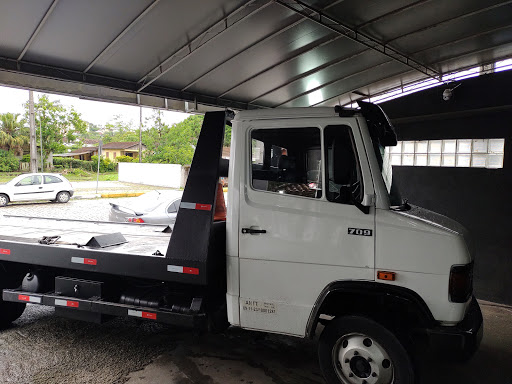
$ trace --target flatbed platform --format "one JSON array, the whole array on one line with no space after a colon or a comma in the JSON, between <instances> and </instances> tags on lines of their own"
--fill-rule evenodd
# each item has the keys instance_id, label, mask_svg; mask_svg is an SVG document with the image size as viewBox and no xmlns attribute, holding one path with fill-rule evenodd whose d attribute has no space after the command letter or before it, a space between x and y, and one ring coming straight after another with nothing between
<instances>
[{"instance_id":1,"label":"flatbed platform","mask_svg":"<svg viewBox=\"0 0 512 384\"><path fill-rule=\"evenodd\" d=\"M0 241L18 241L28 243L37 243L44 237L59 237L54 246L76 245L81 245L85 249L97 249L97 247L86 246L87 242L95 236L121 233L127 242L122 244L105 247L101 251L113 253L126 253L131 255L165 257L171 234L167 225L136 224L111 222L37 218L24 216L3 215L1 220L0 229Z\"/></svg>"},{"instance_id":2,"label":"flatbed platform","mask_svg":"<svg viewBox=\"0 0 512 384\"><path fill-rule=\"evenodd\" d=\"M0 261L6 261L43 266L86 271L172 282L206 284L206 272L199 261L189 260L186 265L178 262L179 254L175 259L166 257L169 242L172 235L166 225L137 224L37 218L5 215L1 217L0 232ZM103 247L94 247L85 245L94 237L119 233L126 239L125 243ZM60 236L54 244L39 244L42 237Z\"/></svg>"}]
</instances>

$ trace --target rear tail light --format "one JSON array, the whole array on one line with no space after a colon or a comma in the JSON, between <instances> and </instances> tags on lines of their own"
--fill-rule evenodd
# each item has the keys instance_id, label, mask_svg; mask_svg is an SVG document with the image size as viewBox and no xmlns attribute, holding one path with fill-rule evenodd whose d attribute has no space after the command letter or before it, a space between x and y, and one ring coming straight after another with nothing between
<instances>
[{"instance_id":1,"label":"rear tail light","mask_svg":"<svg viewBox=\"0 0 512 384\"><path fill-rule=\"evenodd\" d=\"M144 220L141 218L128 218L127 220L128 222L139 223L144 223Z\"/></svg>"},{"instance_id":2,"label":"rear tail light","mask_svg":"<svg viewBox=\"0 0 512 384\"><path fill-rule=\"evenodd\" d=\"M460 303L464 303L471 297L473 289L473 262L465 265L452 266L450 273L449 286L449 297L451 302Z\"/></svg>"}]
</instances>

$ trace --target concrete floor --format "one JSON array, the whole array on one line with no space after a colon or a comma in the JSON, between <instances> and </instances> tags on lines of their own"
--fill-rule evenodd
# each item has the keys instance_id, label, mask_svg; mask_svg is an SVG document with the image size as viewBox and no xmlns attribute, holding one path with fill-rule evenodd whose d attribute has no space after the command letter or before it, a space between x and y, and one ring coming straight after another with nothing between
<instances>
[{"instance_id":1,"label":"concrete floor","mask_svg":"<svg viewBox=\"0 0 512 384\"><path fill-rule=\"evenodd\" d=\"M0 383L79 384L83 383L96 384L124 383L133 384L163 383L178 384L324 384L318 365L316 354L316 341L245 331L233 328L222 334L195 335L191 332L172 328L146 321L140 322L129 319L117 319L100 325L59 318L53 315L53 308L30 305L20 319L10 328L0 332ZM485 304L481 306L484 314L485 332L481 348L469 363L461 365L425 360L420 365L420 384L476 384L512 384L512 309Z\"/></svg>"}]
</instances>

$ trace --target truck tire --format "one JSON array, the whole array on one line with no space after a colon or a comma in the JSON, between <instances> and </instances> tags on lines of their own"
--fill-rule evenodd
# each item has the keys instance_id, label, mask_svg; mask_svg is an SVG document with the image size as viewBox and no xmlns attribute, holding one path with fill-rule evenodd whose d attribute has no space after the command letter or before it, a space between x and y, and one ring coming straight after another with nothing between
<instances>
[{"instance_id":1,"label":"truck tire","mask_svg":"<svg viewBox=\"0 0 512 384\"><path fill-rule=\"evenodd\" d=\"M396 336L378 323L365 317L353 316L346 316L331 320L320 336L318 348L319 363L325 379L328 384L414 384L414 371L412 362L409 355Z\"/></svg>"},{"instance_id":2,"label":"truck tire","mask_svg":"<svg viewBox=\"0 0 512 384\"><path fill-rule=\"evenodd\" d=\"M0 296L0 329L3 329L7 327L14 321L20 317L25 310L26 304L24 303L7 302L3 301L1 294ZM2 269L2 267L0 264L0 291L5 288L18 288L21 284L21 279L19 281Z\"/></svg>"}]
</instances>

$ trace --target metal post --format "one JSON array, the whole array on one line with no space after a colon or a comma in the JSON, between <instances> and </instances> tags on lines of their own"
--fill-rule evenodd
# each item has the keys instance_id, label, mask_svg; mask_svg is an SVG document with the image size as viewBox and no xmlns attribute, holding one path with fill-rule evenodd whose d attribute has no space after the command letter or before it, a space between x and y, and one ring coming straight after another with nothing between
<instances>
[{"instance_id":1,"label":"metal post","mask_svg":"<svg viewBox=\"0 0 512 384\"><path fill-rule=\"evenodd\" d=\"M43 143L42 126L42 122L41 115L39 116L40 120L40 140L41 158L41 172L44 172L44 166L43 149Z\"/></svg>"},{"instance_id":2,"label":"metal post","mask_svg":"<svg viewBox=\"0 0 512 384\"><path fill-rule=\"evenodd\" d=\"M102 141L100 138L98 145L98 155L97 172L97 181L96 190L96 194L98 194L99 175L100 167L100 162L102 147Z\"/></svg>"},{"instance_id":3,"label":"metal post","mask_svg":"<svg viewBox=\"0 0 512 384\"><path fill-rule=\"evenodd\" d=\"M142 106L140 106L140 117L139 136L139 163L141 163L142 159Z\"/></svg>"},{"instance_id":4,"label":"metal post","mask_svg":"<svg viewBox=\"0 0 512 384\"><path fill-rule=\"evenodd\" d=\"M30 136L30 173L37 173L37 147L36 136L35 117L33 91L29 89L29 114Z\"/></svg>"}]
</instances>

